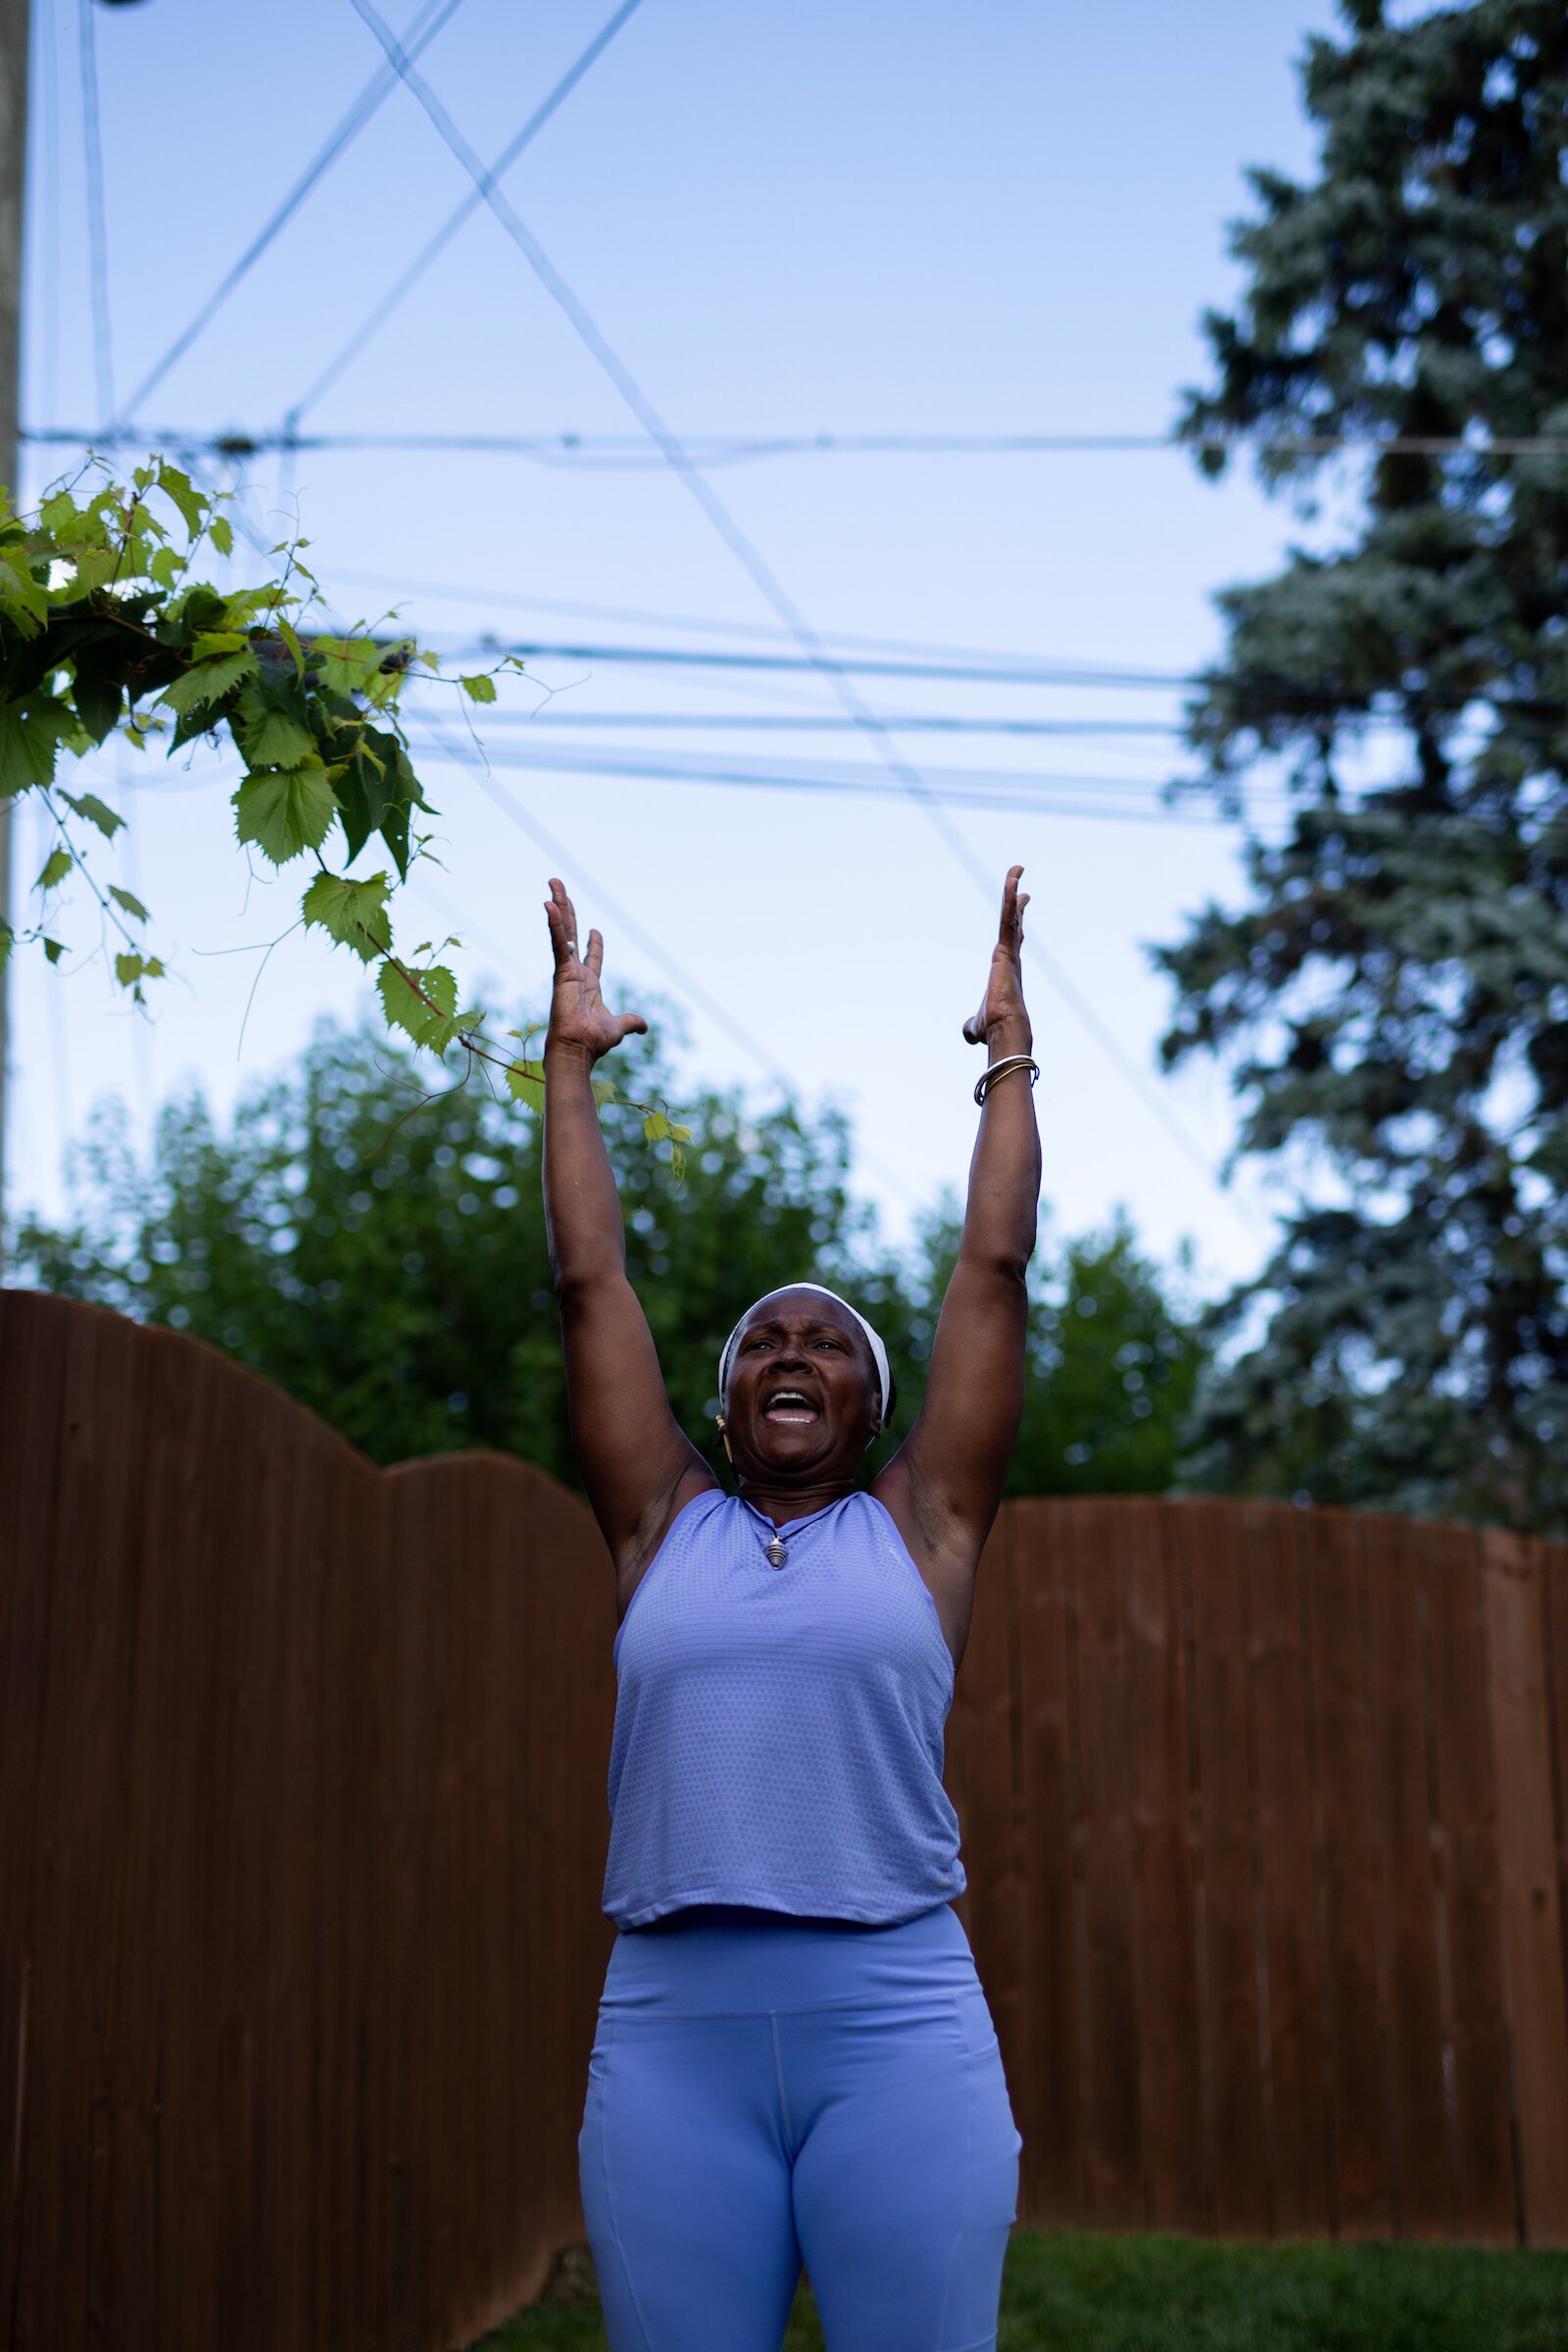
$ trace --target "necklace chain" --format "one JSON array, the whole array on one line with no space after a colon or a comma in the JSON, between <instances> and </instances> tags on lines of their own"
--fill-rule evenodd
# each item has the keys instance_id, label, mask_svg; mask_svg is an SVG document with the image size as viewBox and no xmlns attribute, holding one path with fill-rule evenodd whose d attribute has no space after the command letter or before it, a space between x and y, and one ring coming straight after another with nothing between
<instances>
[{"instance_id":1,"label":"necklace chain","mask_svg":"<svg viewBox=\"0 0 1568 2352\"><path fill-rule=\"evenodd\" d=\"M769 1528L769 1540L762 1544L763 1556L775 1570L781 1570L787 1563L790 1556L790 1545L775 1525L743 1495L741 1499L750 1512ZM831 1503L803 1521L794 1528L791 1541L833 1510L848 1497L840 1496Z\"/></svg>"}]
</instances>

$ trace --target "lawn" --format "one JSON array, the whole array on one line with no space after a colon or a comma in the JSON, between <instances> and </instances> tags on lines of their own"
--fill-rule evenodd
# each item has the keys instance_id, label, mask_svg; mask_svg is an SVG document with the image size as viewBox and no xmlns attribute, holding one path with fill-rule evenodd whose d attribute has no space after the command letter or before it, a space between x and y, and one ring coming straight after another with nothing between
<instances>
[{"instance_id":1,"label":"lawn","mask_svg":"<svg viewBox=\"0 0 1568 2352\"><path fill-rule=\"evenodd\" d=\"M1019 2230L1012 2234L1004 2279L998 2352L1568 2352L1568 2254L1413 2245L1230 2245L1174 2236L1116 2236ZM598 2304L590 2299L568 2307L532 2309L484 2340L485 2352L606 2352ZM824 2341L808 2292L803 2285L786 2339L786 2352L821 2352Z\"/></svg>"}]
</instances>

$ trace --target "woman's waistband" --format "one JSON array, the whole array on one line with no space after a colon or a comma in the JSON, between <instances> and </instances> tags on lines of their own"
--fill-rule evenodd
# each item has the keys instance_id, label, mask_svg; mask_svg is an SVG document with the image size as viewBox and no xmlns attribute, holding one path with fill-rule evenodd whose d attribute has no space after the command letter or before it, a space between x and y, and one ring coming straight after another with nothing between
<instances>
[{"instance_id":1,"label":"woman's waistband","mask_svg":"<svg viewBox=\"0 0 1568 2352\"><path fill-rule=\"evenodd\" d=\"M674 1915L652 1930L622 1931L617 1936L607 1971L603 2006L690 2015L808 2009L865 2001L887 2002L971 1988L977 1982L972 1953L960 1920L949 1904L940 1904L908 1920L881 1928L725 1906L707 1906Z\"/></svg>"}]
</instances>

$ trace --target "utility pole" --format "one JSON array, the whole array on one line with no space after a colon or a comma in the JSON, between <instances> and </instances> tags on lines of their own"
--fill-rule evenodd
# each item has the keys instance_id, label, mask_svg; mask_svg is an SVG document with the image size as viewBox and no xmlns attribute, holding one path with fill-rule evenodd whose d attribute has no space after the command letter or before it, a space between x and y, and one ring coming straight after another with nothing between
<instances>
[{"instance_id":1,"label":"utility pole","mask_svg":"<svg viewBox=\"0 0 1568 2352\"><path fill-rule=\"evenodd\" d=\"M21 321L28 87L30 0L0 0L0 481L15 493L19 479ZM9 973L6 961L0 961L0 1274L4 1273L5 1242L7 1109L9 1066ZM11 920L13 813L11 802L0 802L0 924Z\"/></svg>"}]
</instances>

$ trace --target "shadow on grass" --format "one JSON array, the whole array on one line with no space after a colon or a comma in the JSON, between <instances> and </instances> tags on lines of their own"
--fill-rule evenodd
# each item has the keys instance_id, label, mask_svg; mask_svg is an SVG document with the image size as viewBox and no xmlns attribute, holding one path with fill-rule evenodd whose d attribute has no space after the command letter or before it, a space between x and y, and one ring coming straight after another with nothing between
<instances>
[{"instance_id":1,"label":"shadow on grass","mask_svg":"<svg viewBox=\"0 0 1568 2352\"><path fill-rule=\"evenodd\" d=\"M1175 2236L1117 2236L1017 2230L1011 2238L1004 2277L998 2352L1568 2352L1568 2253L1415 2245L1231 2245ZM575 2304L533 2308L484 2339L485 2352L607 2352L598 2303L591 2296ZM782 2352L822 2352L824 2339L808 2290L803 2283ZM690 2352L708 2352L698 2328Z\"/></svg>"}]
</instances>

